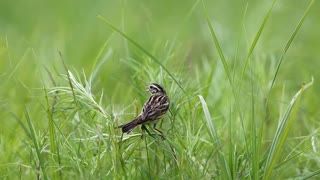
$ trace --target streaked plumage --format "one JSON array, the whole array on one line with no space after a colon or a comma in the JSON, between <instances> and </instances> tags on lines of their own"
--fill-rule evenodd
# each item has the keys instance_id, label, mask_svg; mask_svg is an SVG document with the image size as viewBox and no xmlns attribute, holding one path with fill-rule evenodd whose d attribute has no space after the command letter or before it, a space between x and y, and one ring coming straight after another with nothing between
<instances>
[{"instance_id":1,"label":"streaked plumage","mask_svg":"<svg viewBox=\"0 0 320 180\"><path fill-rule=\"evenodd\" d=\"M141 124L153 123L154 125L154 129L160 132L161 134L161 131L155 128L157 121L166 113L169 108L170 103L165 91L159 84L153 83L147 89L151 94L150 98L148 100L144 105L142 111L139 116L134 119L130 122L126 124L119 126L118 127L118 128L122 128L122 132L124 133L128 133L132 131L135 127Z\"/></svg>"}]
</instances>

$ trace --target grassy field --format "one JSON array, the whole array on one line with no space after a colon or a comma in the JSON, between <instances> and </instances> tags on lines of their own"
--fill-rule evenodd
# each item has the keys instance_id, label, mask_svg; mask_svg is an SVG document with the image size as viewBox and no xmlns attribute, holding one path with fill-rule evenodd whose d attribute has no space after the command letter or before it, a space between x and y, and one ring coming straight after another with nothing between
<instances>
[{"instance_id":1,"label":"grassy field","mask_svg":"<svg viewBox=\"0 0 320 180\"><path fill-rule=\"evenodd\" d=\"M58 1L17 1L1 0L0 5L0 113L1 120L0 141L0 179L316 179L320 177L319 149L320 139L319 125L320 87L319 57L320 41L320 3L316 1L283 0L273 1L225 1L221 0L139 1ZM152 82L163 84L171 100L170 110L158 125L166 139L162 140L150 127L151 135L138 128L128 134L123 134L115 127L131 120L140 113L142 106L149 96L145 89Z\"/></svg>"}]
</instances>

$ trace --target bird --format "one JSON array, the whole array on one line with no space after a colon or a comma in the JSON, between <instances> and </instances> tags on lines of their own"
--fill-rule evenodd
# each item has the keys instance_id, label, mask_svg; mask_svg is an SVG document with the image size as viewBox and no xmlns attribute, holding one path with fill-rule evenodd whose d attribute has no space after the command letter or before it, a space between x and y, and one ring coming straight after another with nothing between
<instances>
[{"instance_id":1,"label":"bird","mask_svg":"<svg viewBox=\"0 0 320 180\"><path fill-rule=\"evenodd\" d=\"M125 124L119 126L116 128L121 128L123 133L125 133L129 134L133 129L139 125L142 125L142 129L147 131L150 134L149 132L144 125L147 124L153 124L153 128L157 131L162 135L163 133L158 129L156 127L157 122L159 121L168 110L170 105L170 102L165 90L162 86L156 83L152 83L147 87L147 91L149 91L151 95L147 101L145 102L141 112L138 116L131 121Z\"/></svg>"}]
</instances>

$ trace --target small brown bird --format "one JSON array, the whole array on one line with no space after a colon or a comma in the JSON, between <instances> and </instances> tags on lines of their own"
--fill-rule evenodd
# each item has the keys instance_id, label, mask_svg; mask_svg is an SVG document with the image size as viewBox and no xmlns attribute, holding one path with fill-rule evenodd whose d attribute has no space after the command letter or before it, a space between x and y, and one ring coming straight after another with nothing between
<instances>
[{"instance_id":1,"label":"small brown bird","mask_svg":"<svg viewBox=\"0 0 320 180\"><path fill-rule=\"evenodd\" d=\"M144 126L144 124L152 123L154 129L162 134L162 132L156 128L156 124L159 119L168 111L170 103L169 99L163 87L158 84L154 83L152 83L147 89L151 94L150 98L149 99L144 105L142 111L139 116L138 116L134 119L128 123L117 127L118 128L122 128L122 132L125 133L129 133L137 126L141 124L142 124L142 128L146 129Z\"/></svg>"}]
</instances>

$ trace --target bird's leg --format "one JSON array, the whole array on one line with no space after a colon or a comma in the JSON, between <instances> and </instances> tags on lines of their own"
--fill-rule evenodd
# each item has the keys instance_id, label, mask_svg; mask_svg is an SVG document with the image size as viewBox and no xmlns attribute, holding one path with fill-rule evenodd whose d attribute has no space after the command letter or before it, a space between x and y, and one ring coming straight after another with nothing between
<instances>
[{"instance_id":1,"label":"bird's leg","mask_svg":"<svg viewBox=\"0 0 320 180\"><path fill-rule=\"evenodd\" d=\"M156 124L153 125L154 130L155 130L160 133L161 139L164 140L166 139L164 137L162 131L160 131L160 130L156 128Z\"/></svg>"},{"instance_id":2,"label":"bird's leg","mask_svg":"<svg viewBox=\"0 0 320 180\"><path fill-rule=\"evenodd\" d=\"M153 136L150 132L146 127L146 126L142 124L141 127L142 131L146 131L149 135L153 137Z\"/></svg>"}]
</instances>

